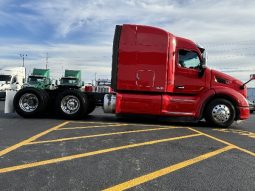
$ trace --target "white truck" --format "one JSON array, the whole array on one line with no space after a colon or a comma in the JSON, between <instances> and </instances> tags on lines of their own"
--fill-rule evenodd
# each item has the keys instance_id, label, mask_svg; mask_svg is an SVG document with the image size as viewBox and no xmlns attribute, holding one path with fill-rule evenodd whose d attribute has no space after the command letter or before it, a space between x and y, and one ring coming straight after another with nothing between
<instances>
[{"instance_id":1,"label":"white truck","mask_svg":"<svg viewBox=\"0 0 255 191\"><path fill-rule=\"evenodd\" d=\"M25 68L23 67L15 67L13 68L10 67L6 68L0 69L0 99L5 99L6 94L6 90L12 90L16 91L20 90L22 86L25 81L25 74L26 76Z\"/></svg>"}]
</instances>

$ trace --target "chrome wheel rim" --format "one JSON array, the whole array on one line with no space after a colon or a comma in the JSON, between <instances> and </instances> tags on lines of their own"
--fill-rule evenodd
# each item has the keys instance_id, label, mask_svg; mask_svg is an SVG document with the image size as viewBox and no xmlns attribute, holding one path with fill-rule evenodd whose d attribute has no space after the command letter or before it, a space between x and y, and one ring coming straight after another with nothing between
<instances>
[{"instance_id":1,"label":"chrome wheel rim","mask_svg":"<svg viewBox=\"0 0 255 191\"><path fill-rule=\"evenodd\" d=\"M70 115L71 114L75 114L80 108L80 103L79 99L75 96L71 95L67 95L69 96L66 96L62 99L61 104L61 108L63 112Z\"/></svg>"},{"instance_id":2,"label":"chrome wheel rim","mask_svg":"<svg viewBox=\"0 0 255 191\"><path fill-rule=\"evenodd\" d=\"M223 123L227 122L230 118L230 110L226 105L220 104L218 105L217 105L213 108L212 112L212 116L215 121L219 123Z\"/></svg>"},{"instance_id":3,"label":"chrome wheel rim","mask_svg":"<svg viewBox=\"0 0 255 191\"><path fill-rule=\"evenodd\" d=\"M23 94L19 100L19 105L22 110L26 112L31 112L35 111L38 107L39 103L38 99L36 95L31 93L25 93L24 96Z\"/></svg>"}]
</instances>

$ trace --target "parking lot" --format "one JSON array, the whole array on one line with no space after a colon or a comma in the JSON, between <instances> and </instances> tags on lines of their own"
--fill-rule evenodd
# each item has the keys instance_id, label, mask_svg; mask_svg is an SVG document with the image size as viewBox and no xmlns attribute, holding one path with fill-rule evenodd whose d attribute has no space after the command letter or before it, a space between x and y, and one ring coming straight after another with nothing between
<instances>
[{"instance_id":1,"label":"parking lot","mask_svg":"<svg viewBox=\"0 0 255 191\"><path fill-rule=\"evenodd\" d=\"M0 102L0 190L127 190L250 190L254 190L255 186L255 114L251 115L250 119L240 124L235 124L229 129L222 129L215 127L208 127L202 122L197 124L191 123L177 123L148 118L135 118L131 117L122 119L117 118L113 115L104 115L99 107L88 119L76 121L67 121L56 119L24 119L14 114L3 115L3 102Z\"/></svg>"}]
</instances>

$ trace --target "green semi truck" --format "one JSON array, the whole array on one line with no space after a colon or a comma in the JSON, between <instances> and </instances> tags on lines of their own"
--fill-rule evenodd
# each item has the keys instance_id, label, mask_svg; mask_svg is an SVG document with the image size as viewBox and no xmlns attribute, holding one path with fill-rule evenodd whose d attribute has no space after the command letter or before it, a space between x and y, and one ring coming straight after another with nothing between
<instances>
[{"instance_id":1,"label":"green semi truck","mask_svg":"<svg viewBox=\"0 0 255 191\"><path fill-rule=\"evenodd\" d=\"M24 84L24 87L33 87L39 89L50 89L52 82L50 78L50 70L48 69L38 69L34 68L32 74L28 76L27 83Z\"/></svg>"},{"instance_id":2,"label":"green semi truck","mask_svg":"<svg viewBox=\"0 0 255 191\"><path fill-rule=\"evenodd\" d=\"M81 71L79 70L65 70L64 78L63 76L60 80L60 84L57 86L60 88L72 88L76 89L81 88L84 84L81 80Z\"/></svg>"}]
</instances>

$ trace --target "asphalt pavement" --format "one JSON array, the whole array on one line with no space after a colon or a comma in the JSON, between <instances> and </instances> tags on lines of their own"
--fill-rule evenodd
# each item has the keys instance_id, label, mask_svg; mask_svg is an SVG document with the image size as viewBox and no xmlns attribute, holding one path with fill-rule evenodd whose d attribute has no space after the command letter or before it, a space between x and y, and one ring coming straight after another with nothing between
<instances>
[{"instance_id":1,"label":"asphalt pavement","mask_svg":"<svg viewBox=\"0 0 255 191\"><path fill-rule=\"evenodd\" d=\"M196 123L189 123L171 122L156 118L127 117L122 119L111 114L104 114L99 107L88 117L82 120L72 121L50 118L25 119L15 114L3 114L3 102L0 102L0 190L140 190L245 190L255 190L255 114L251 115L250 119L240 123L236 123L227 129L223 129L215 127L208 127L204 122Z\"/></svg>"}]
</instances>

